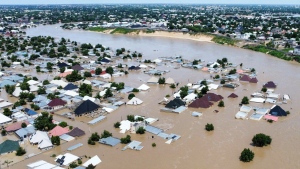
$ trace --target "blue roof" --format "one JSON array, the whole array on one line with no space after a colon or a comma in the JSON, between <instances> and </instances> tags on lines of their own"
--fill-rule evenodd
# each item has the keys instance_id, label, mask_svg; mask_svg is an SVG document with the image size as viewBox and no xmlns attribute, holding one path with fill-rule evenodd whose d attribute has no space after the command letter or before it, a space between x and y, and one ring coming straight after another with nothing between
<instances>
[{"instance_id":1,"label":"blue roof","mask_svg":"<svg viewBox=\"0 0 300 169\"><path fill-rule=\"evenodd\" d=\"M103 138L99 140L99 143L105 144L106 145L115 146L120 143L120 139L112 137L106 137L108 138Z\"/></svg>"},{"instance_id":2,"label":"blue roof","mask_svg":"<svg viewBox=\"0 0 300 169\"><path fill-rule=\"evenodd\" d=\"M33 135L31 134L35 133L35 129L34 126L29 126L25 128L22 128L18 130L15 132L20 138L24 138L28 136L29 135Z\"/></svg>"},{"instance_id":3,"label":"blue roof","mask_svg":"<svg viewBox=\"0 0 300 169\"><path fill-rule=\"evenodd\" d=\"M30 110L26 113L31 116L33 115L36 115L37 113L35 111L28 109Z\"/></svg>"},{"instance_id":4,"label":"blue roof","mask_svg":"<svg viewBox=\"0 0 300 169\"><path fill-rule=\"evenodd\" d=\"M6 86L7 85L15 85L16 83L10 80L2 80L4 81L0 82L0 87L2 88Z\"/></svg>"},{"instance_id":5,"label":"blue roof","mask_svg":"<svg viewBox=\"0 0 300 169\"><path fill-rule=\"evenodd\" d=\"M156 135L162 132L163 132L163 130L159 128L149 125L148 124L145 128L146 131Z\"/></svg>"},{"instance_id":6,"label":"blue roof","mask_svg":"<svg viewBox=\"0 0 300 169\"><path fill-rule=\"evenodd\" d=\"M71 90L78 89L78 86L71 83L70 83L64 87L64 90Z\"/></svg>"}]
</instances>

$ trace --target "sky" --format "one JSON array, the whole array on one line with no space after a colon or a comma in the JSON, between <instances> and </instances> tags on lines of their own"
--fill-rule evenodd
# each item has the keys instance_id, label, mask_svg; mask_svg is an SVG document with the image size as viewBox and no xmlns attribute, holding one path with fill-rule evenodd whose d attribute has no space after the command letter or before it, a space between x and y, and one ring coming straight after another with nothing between
<instances>
[{"instance_id":1,"label":"sky","mask_svg":"<svg viewBox=\"0 0 300 169\"><path fill-rule=\"evenodd\" d=\"M93 4L114 3L123 3L121 4L130 3L140 3L138 4L145 3L168 3L187 4L191 4L189 3L198 4L296 4L300 5L300 0L0 0L0 5L15 4L13 5L20 4Z\"/></svg>"}]
</instances>

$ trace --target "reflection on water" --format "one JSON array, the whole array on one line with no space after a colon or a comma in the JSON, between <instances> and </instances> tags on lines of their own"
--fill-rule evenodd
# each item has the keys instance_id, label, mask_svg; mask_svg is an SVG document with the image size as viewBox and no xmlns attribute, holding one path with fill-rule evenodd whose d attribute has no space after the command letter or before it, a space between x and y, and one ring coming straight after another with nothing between
<instances>
[{"instance_id":1,"label":"reflection on water","mask_svg":"<svg viewBox=\"0 0 300 169\"><path fill-rule=\"evenodd\" d=\"M166 95L171 94L175 91L167 86L151 85L150 92L141 92L135 95L145 102L140 106L124 106L108 115L106 120L93 126L88 126L85 122L91 120L86 117L81 117L73 121L67 121L71 125L80 127L86 131L86 135L43 154L29 159L10 168L23 168L27 164L39 159L43 159L53 163L54 159L49 156L53 154L60 154L69 147L78 143L84 143L85 146L71 152L79 156L85 155L90 156L97 154L103 162L96 168L228 168L232 169L247 168L300 168L299 156L300 142L299 106L298 102L300 94L299 86L300 82L300 66L296 63L292 63L251 51L209 43L154 37L145 37L121 35L109 35L92 32L62 30L54 26L42 26L28 30L26 34L30 36L41 35L47 35L59 38L63 37L84 43L100 43L113 49L124 47L133 51L142 52L147 59L152 59L162 56L171 56L180 55L188 59L201 59L207 61L211 61L225 57L236 64L243 63L245 67L253 67L257 70L259 83L255 84L242 84L235 90L223 88L213 91L224 96L225 108L218 108L216 103L210 109L198 109L197 111L203 112L203 116L199 118L192 117L191 112L196 110L189 109L180 114L163 113L158 110L163 107L157 103ZM167 141L157 137L151 138L152 134L139 135L131 134L132 139L141 141L144 147L140 152L129 150L121 151L124 145L119 145L112 147L97 144L93 146L87 145L87 139L92 131L100 133L104 130L112 132L115 137L125 137L113 127L113 123L125 119L128 114L137 114L160 119L154 125L166 129L168 133L175 133L182 136L179 140L170 145L163 143ZM260 90L263 84L271 79L279 85L275 93L289 94L293 101L281 107L292 112L290 116L281 118L279 122L269 123L265 121L241 120L234 119L234 115L238 110L238 106L243 96L248 96L252 93ZM170 69L172 71L164 76L171 77L182 85L191 82L210 77L209 73L181 68L177 69L162 66L157 69ZM136 72L132 72L127 76L113 79L118 82L124 81L128 85L138 87L151 76ZM257 148L250 145L252 137L258 133L264 133L269 135L274 139L270 146L262 148ZM254 161L246 164L239 161L239 154L245 148L251 148L255 154ZM209 133L204 130L205 123L214 123L215 131ZM271 108L272 104L250 104L254 106ZM233 99L226 98L232 91L240 97ZM155 149L150 145L154 142L158 145ZM66 120L59 117L54 118L58 120ZM214 113L214 110L219 110L219 113Z\"/></svg>"}]
</instances>

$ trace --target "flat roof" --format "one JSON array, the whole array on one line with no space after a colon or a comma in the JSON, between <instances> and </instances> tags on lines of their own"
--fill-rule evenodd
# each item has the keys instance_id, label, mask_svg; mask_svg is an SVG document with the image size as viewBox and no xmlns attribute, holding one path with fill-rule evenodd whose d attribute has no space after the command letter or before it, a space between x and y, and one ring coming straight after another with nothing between
<instances>
[{"instance_id":1,"label":"flat roof","mask_svg":"<svg viewBox=\"0 0 300 169\"><path fill-rule=\"evenodd\" d=\"M95 124L105 119L107 117L105 116L100 116L88 122L88 124Z\"/></svg>"},{"instance_id":2,"label":"flat roof","mask_svg":"<svg viewBox=\"0 0 300 169\"><path fill-rule=\"evenodd\" d=\"M121 142L120 139L112 137L106 137L108 138L103 138L99 140L99 143L112 146L115 146Z\"/></svg>"}]
</instances>

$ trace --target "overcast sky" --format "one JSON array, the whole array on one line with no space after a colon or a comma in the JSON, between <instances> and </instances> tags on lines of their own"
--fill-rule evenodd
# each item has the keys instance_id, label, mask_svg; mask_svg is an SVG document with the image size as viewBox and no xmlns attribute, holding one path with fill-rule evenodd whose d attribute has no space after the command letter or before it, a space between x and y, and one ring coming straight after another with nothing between
<instances>
[{"instance_id":1,"label":"overcast sky","mask_svg":"<svg viewBox=\"0 0 300 169\"><path fill-rule=\"evenodd\" d=\"M0 0L0 4L2 5L11 4L91 4L112 3L172 3L185 4L189 3L200 4L300 4L300 0Z\"/></svg>"}]
</instances>

